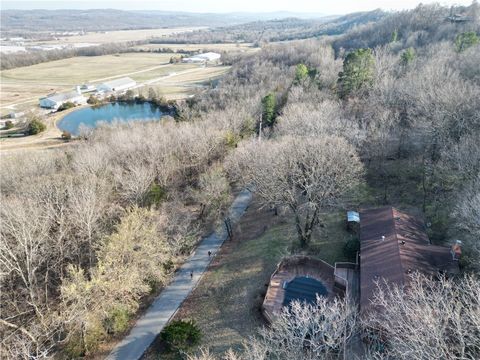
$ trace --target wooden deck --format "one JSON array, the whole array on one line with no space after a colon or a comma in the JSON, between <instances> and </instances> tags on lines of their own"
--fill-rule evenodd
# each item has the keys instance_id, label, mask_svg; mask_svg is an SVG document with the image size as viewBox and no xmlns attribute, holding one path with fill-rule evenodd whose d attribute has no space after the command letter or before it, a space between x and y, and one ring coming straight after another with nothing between
<instances>
[{"instance_id":1,"label":"wooden deck","mask_svg":"<svg viewBox=\"0 0 480 360\"><path fill-rule=\"evenodd\" d=\"M297 277L302 276L310 277L322 282L328 291L328 298L334 297L334 267L323 261L304 256L293 256L282 259L276 270L272 275L262 307L262 311L266 319L271 322L275 317L281 313L285 295L285 291L283 287L284 283L292 280Z\"/></svg>"}]
</instances>

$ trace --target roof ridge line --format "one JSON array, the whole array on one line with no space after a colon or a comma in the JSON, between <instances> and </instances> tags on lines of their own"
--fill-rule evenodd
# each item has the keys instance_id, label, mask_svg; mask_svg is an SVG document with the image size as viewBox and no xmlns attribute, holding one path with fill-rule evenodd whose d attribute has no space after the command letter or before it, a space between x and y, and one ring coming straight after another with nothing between
<instances>
[{"instance_id":1,"label":"roof ridge line","mask_svg":"<svg viewBox=\"0 0 480 360\"><path fill-rule=\"evenodd\" d=\"M403 264L402 257L400 253L400 249L398 235L398 231L396 221L394 214L394 210L395 212L397 210L392 206L391 205L391 210L392 218L394 233L396 241L396 247L398 254L400 267L402 268L402 277L403 283L404 285L406 281L405 276L405 270L403 266Z\"/></svg>"}]
</instances>

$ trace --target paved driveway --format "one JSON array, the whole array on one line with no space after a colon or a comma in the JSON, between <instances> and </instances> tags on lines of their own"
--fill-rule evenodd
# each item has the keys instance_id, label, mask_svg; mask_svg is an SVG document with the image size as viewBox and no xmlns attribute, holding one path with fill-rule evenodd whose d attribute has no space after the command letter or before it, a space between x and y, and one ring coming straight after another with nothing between
<instances>
[{"instance_id":1,"label":"paved driveway","mask_svg":"<svg viewBox=\"0 0 480 360\"><path fill-rule=\"evenodd\" d=\"M219 232L212 234L201 241L194 253L183 265L177 272L171 282L159 295L145 313L137 322L129 334L115 347L107 358L109 360L136 360L140 358L176 312L186 298L198 283L202 275L210 263L211 259L208 255L208 250L215 254L227 238L227 232L224 226ZM252 197L251 193L247 190L243 190L235 199L229 210L229 214L232 224L236 223L244 213L251 201ZM189 275L193 272L193 278Z\"/></svg>"}]
</instances>

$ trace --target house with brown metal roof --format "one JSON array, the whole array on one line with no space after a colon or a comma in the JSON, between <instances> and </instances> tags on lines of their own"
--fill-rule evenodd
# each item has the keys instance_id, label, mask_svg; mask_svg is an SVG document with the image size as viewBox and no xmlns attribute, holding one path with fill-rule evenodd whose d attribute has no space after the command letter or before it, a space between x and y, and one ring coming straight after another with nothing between
<instances>
[{"instance_id":1,"label":"house with brown metal roof","mask_svg":"<svg viewBox=\"0 0 480 360\"><path fill-rule=\"evenodd\" d=\"M360 308L363 313L371 309L371 301L377 287L376 282L385 280L387 283L408 286L409 276L412 272L419 272L434 276L440 273L458 273L459 244L457 243L455 249L431 244L427 235L424 223L420 218L404 213L392 207L383 207L381 208L367 209L360 212Z\"/></svg>"}]
</instances>

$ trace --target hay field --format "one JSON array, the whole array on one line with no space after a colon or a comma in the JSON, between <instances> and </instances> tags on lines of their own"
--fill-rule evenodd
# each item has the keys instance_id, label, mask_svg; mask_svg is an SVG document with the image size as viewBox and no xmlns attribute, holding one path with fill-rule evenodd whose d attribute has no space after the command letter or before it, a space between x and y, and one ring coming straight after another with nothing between
<instances>
[{"instance_id":1,"label":"hay field","mask_svg":"<svg viewBox=\"0 0 480 360\"><path fill-rule=\"evenodd\" d=\"M132 48L136 50L153 51L159 49L166 48L170 49L175 52L181 50L196 52L197 51L207 51L226 52L237 51L252 52L260 50L260 48L254 48L251 43L221 43L219 44L148 44L135 46Z\"/></svg>"},{"instance_id":2,"label":"hay field","mask_svg":"<svg viewBox=\"0 0 480 360\"><path fill-rule=\"evenodd\" d=\"M84 35L79 35L62 37L57 40L38 42L40 44L63 44L86 43L90 43L99 44L117 42L134 41L151 39L173 34L179 33L189 32L208 28L206 27L180 27L176 28L145 29L139 30L124 30L100 32L89 32Z\"/></svg>"},{"instance_id":3,"label":"hay field","mask_svg":"<svg viewBox=\"0 0 480 360\"><path fill-rule=\"evenodd\" d=\"M160 88L165 97L177 99L192 94L190 87L217 78L225 73L230 68L225 66L206 66L191 64L169 64L171 53L124 53L126 54L109 55L90 57L78 57L43 63L31 66L2 71L0 73L0 105L2 109L6 108L21 111L38 105L38 98L54 92L61 92L73 90L75 85L86 83L96 84L120 77L129 76L140 84L151 85Z\"/></svg>"},{"instance_id":4,"label":"hay field","mask_svg":"<svg viewBox=\"0 0 480 360\"><path fill-rule=\"evenodd\" d=\"M100 56L92 57L78 57L53 61L25 67L2 71L0 73L1 92L0 97L0 103L2 107L28 102L37 101L39 97L43 96L49 93L70 90L76 85L88 82L92 83L105 81L111 78L126 76L132 76L137 73L163 67L175 67L167 63L172 54L153 54L127 53L125 54ZM163 70L167 73L176 70Z\"/></svg>"}]
</instances>

